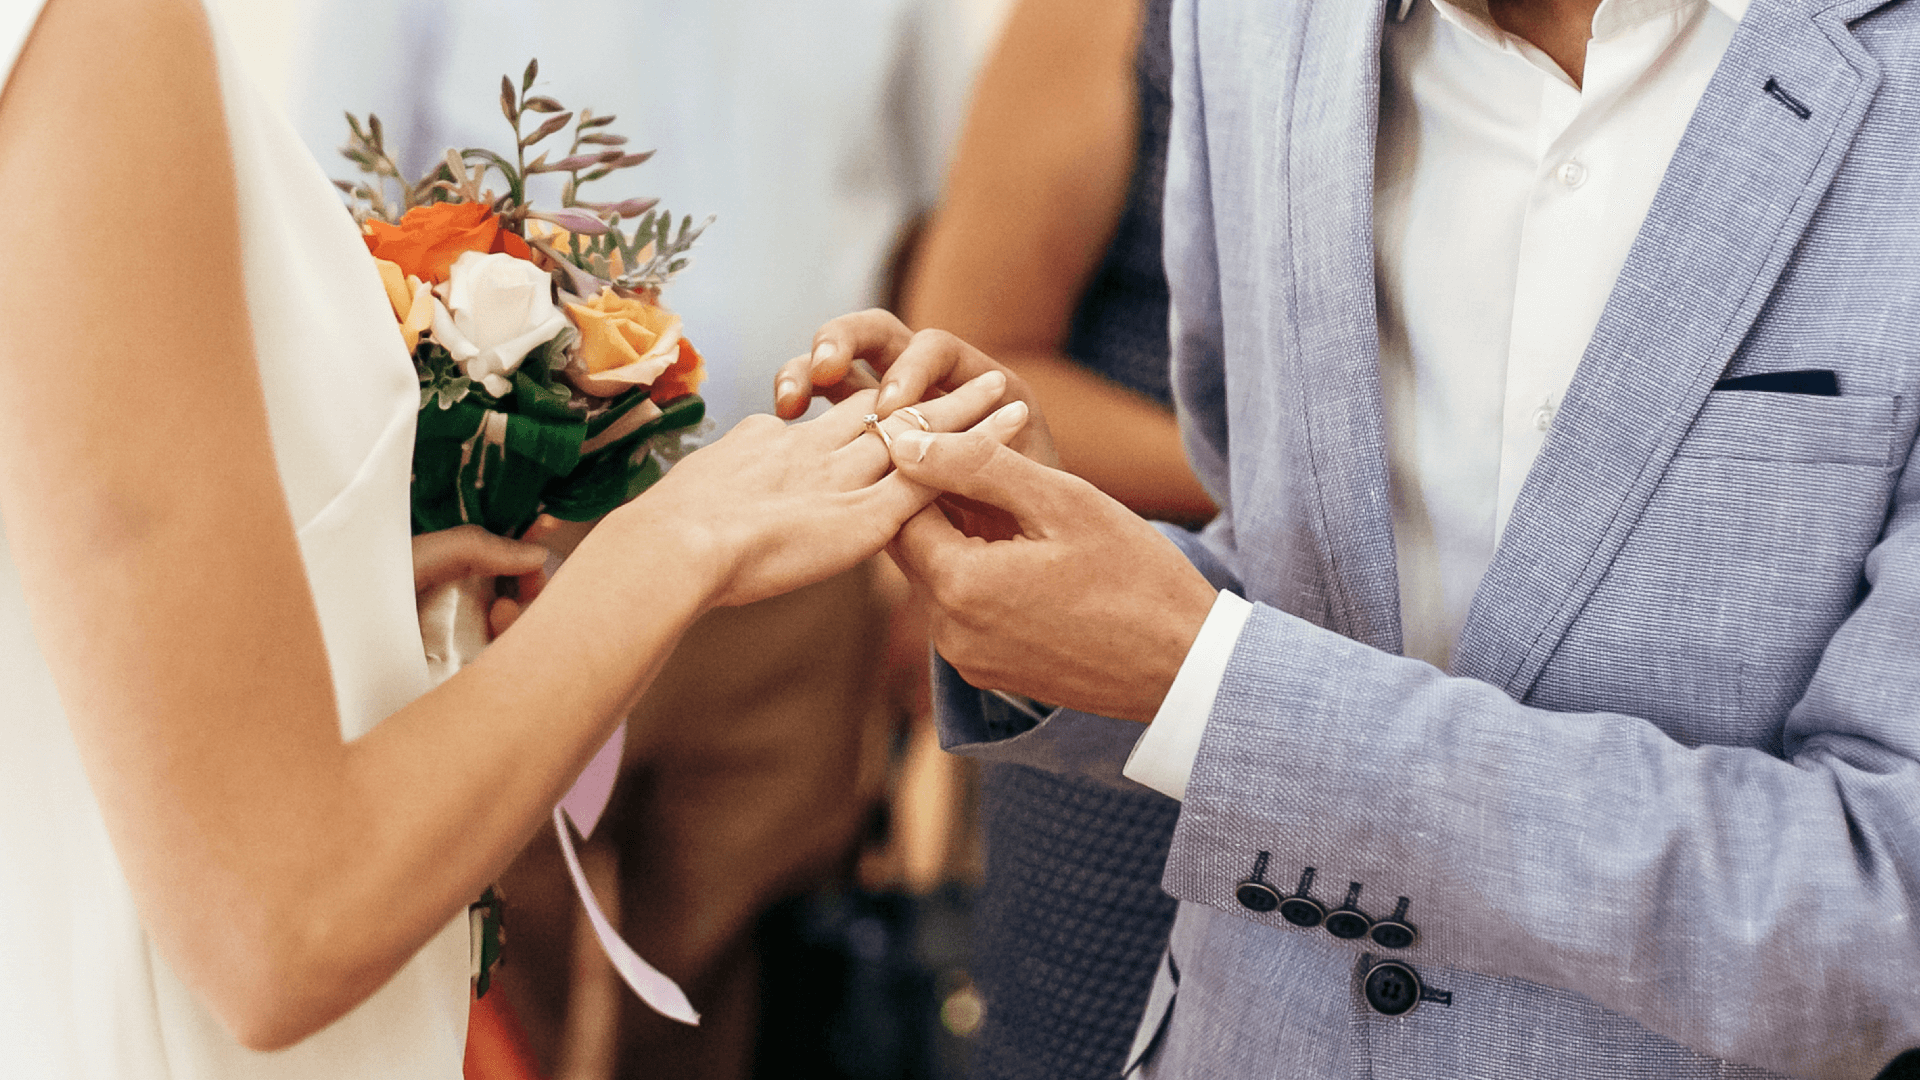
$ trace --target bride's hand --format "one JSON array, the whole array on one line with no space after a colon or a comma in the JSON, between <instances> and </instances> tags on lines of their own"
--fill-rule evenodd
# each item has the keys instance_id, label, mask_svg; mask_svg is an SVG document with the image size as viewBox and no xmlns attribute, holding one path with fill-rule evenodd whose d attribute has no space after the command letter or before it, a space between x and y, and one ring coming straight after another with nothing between
<instances>
[{"instance_id":1,"label":"bride's hand","mask_svg":"<svg viewBox=\"0 0 1920 1080\"><path fill-rule=\"evenodd\" d=\"M513 540L487 532L478 526L468 525L414 536L412 547L416 597L435 587L478 575L519 577L518 599L503 598L496 600L489 612L489 626L495 637L515 620L523 604L530 603L541 585L547 550L538 544Z\"/></svg>"},{"instance_id":2,"label":"bride's hand","mask_svg":"<svg viewBox=\"0 0 1920 1080\"><path fill-rule=\"evenodd\" d=\"M886 418L899 408L942 394L990 370L1006 377L1005 399L1024 401L1032 412L1025 428L1015 437L1011 448L1040 463L1056 469L1060 464L1046 423L1026 382L1016 373L950 333L938 330L912 331L893 314L880 308L835 317L816 332L811 353L788 361L776 376L775 392L776 410L781 417L794 418L804 413L813 395L839 402L849 394L874 385L852 362L863 360L881 375L874 412Z\"/></svg>"},{"instance_id":3,"label":"bride's hand","mask_svg":"<svg viewBox=\"0 0 1920 1080\"><path fill-rule=\"evenodd\" d=\"M788 425L769 415L750 416L715 443L685 458L640 499L616 512L593 535L632 536L631 529L677 531L694 565L711 573L710 604L737 605L784 593L846 570L883 549L905 521L929 503L936 492L893 472L887 446L864 426L863 416L874 411L874 391L857 392L815 420ZM1016 440L1026 423L1027 409L1017 402L995 411L1007 384L1003 373L989 371L917 409L934 431L951 432L971 427L1005 444ZM881 422L890 438L916 425L903 413Z\"/></svg>"}]
</instances>

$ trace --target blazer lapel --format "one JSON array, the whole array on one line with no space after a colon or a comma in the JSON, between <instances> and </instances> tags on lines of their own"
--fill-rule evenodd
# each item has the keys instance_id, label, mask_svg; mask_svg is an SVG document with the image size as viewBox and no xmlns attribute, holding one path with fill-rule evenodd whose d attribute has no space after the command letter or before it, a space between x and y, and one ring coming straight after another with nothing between
<instances>
[{"instance_id":1,"label":"blazer lapel","mask_svg":"<svg viewBox=\"0 0 1920 1080\"><path fill-rule=\"evenodd\" d=\"M1742 21L1674 156L1554 424L1554 429L1522 490L1455 651L1454 671L1493 683L1522 700L1633 527L1707 394L1753 323L1840 163L1878 82L1872 62L1850 37L1837 8L1811 13L1783 0L1757 0Z\"/></svg>"},{"instance_id":2,"label":"blazer lapel","mask_svg":"<svg viewBox=\"0 0 1920 1080\"><path fill-rule=\"evenodd\" d=\"M1274 383L1269 400L1276 409L1296 411L1312 477L1310 514L1323 562L1334 629L1384 650L1399 652L1401 640L1378 344L1372 235L1374 147L1379 108L1381 31L1389 0L1333 0L1305 5L1304 43L1288 100L1277 107L1278 116L1288 124L1286 174L1289 191L1286 253L1291 262L1286 314L1278 321L1293 338L1283 352L1298 356L1297 378Z\"/></svg>"}]
</instances>

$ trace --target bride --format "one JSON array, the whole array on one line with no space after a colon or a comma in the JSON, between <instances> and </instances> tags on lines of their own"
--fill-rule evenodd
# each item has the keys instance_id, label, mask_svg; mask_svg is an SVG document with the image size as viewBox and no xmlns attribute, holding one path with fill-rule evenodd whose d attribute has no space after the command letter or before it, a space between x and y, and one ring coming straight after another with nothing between
<instances>
[{"instance_id":1,"label":"bride","mask_svg":"<svg viewBox=\"0 0 1920 1080\"><path fill-rule=\"evenodd\" d=\"M0 6L0 182L9 218L0 265L0 1022L0 1072L12 1078L458 1077L470 971L465 909L522 845L652 677L682 631L705 609L767 597L834 574L875 553L933 494L891 471L883 441L863 433L864 391L807 424L752 417L603 522L479 661L429 693L412 604L416 587L473 573L529 574L543 561L540 549L464 530L409 541L406 493L417 386L372 263L318 167L248 89L199 0L9 0ZM921 408L934 427L1014 438L1027 416L1018 402L996 412L1005 379L990 373Z\"/></svg>"}]
</instances>

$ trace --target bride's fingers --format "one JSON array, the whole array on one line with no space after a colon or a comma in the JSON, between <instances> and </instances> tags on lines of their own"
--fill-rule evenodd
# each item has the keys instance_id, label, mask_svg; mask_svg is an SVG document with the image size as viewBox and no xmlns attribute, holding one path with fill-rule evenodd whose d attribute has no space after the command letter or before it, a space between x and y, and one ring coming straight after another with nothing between
<instances>
[{"instance_id":1,"label":"bride's fingers","mask_svg":"<svg viewBox=\"0 0 1920 1080\"><path fill-rule=\"evenodd\" d=\"M985 372L949 394L917 405L914 409L926 422L929 429L936 432L959 431L982 420L1000 404L1006 387L1006 376L997 370ZM864 483L886 471L891 464L888 444L879 438L860 438L866 430L863 413L860 426L835 453L836 458L845 459L854 470L858 483ZM902 408L879 424L890 441L909 431L919 431L919 427Z\"/></svg>"},{"instance_id":2,"label":"bride's fingers","mask_svg":"<svg viewBox=\"0 0 1920 1080\"><path fill-rule=\"evenodd\" d=\"M912 480L900 470L889 473L868 488L873 509L889 522L902 525L939 495L939 490ZM1023 401L1015 401L999 408L968 430L968 435L982 435L1003 446L1009 444L1023 429L1029 417L1029 410ZM895 437L894 455L901 461L917 461L938 436L922 433L917 428Z\"/></svg>"},{"instance_id":3,"label":"bride's fingers","mask_svg":"<svg viewBox=\"0 0 1920 1080\"><path fill-rule=\"evenodd\" d=\"M797 427L829 452L836 450L857 439L864 430L864 416L873 412L874 391L870 388L850 394L823 414Z\"/></svg>"},{"instance_id":4,"label":"bride's fingers","mask_svg":"<svg viewBox=\"0 0 1920 1080\"><path fill-rule=\"evenodd\" d=\"M545 564L546 550L540 546L491 534L475 525L454 527L413 537L413 557L417 592L474 575L515 576L537 573Z\"/></svg>"}]
</instances>

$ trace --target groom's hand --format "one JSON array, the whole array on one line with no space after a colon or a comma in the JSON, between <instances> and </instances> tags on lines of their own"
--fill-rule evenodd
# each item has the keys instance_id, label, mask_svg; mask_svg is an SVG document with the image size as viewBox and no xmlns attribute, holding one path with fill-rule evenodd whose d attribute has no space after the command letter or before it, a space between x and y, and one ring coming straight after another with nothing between
<instances>
[{"instance_id":1,"label":"groom's hand","mask_svg":"<svg viewBox=\"0 0 1920 1080\"><path fill-rule=\"evenodd\" d=\"M802 415L815 395L837 402L862 388L879 387L874 412L884 419L898 409L946 394L987 371L1000 371L1007 379L1003 402L1024 401L1030 409L1029 420L1012 443L1013 449L1047 465L1059 464L1049 430L1027 383L1015 372L949 332L931 329L913 332L893 314L880 308L835 317L816 332L811 353L789 360L776 376L775 401L777 415L790 420ZM863 361L880 376L876 385L854 362Z\"/></svg>"},{"instance_id":2,"label":"groom's hand","mask_svg":"<svg viewBox=\"0 0 1920 1080\"><path fill-rule=\"evenodd\" d=\"M934 602L933 638L942 655L974 686L1019 692L1049 703L1145 723L1151 721L1211 608L1216 591L1171 542L1131 511L1076 476L1043 466L982 435L964 434L930 436L910 431L894 439L894 463L908 478L998 510L1012 526L1006 539L985 539L960 530L935 504L911 519L889 548L898 564L926 587Z\"/></svg>"}]
</instances>

